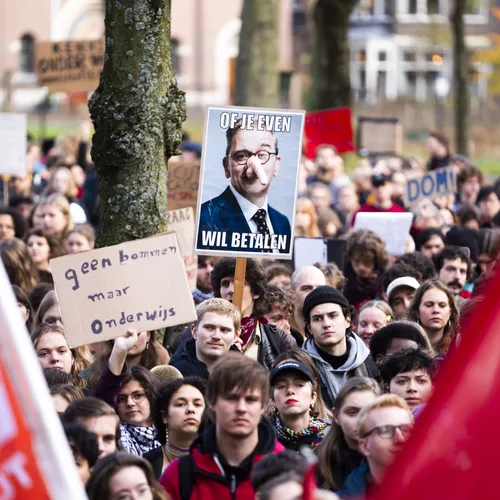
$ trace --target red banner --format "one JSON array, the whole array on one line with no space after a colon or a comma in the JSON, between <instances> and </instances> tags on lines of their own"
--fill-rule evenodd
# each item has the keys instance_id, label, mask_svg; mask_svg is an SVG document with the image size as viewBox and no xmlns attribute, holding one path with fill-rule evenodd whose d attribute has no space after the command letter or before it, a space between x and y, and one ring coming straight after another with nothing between
<instances>
[{"instance_id":1,"label":"red banner","mask_svg":"<svg viewBox=\"0 0 500 500\"><path fill-rule=\"evenodd\" d=\"M305 120L305 134L306 154L308 158L314 158L315 149L322 144L330 144L336 147L338 154L355 151L356 150L354 141L352 125L352 116L350 108L338 108L307 113Z\"/></svg>"},{"instance_id":2,"label":"red banner","mask_svg":"<svg viewBox=\"0 0 500 500\"><path fill-rule=\"evenodd\" d=\"M36 460L33 449L32 434L23 416L22 410L14 392L10 381L0 359L0 498L4 499L29 500L49 500L50 496L43 479Z\"/></svg>"},{"instance_id":3,"label":"red banner","mask_svg":"<svg viewBox=\"0 0 500 500\"><path fill-rule=\"evenodd\" d=\"M459 347L446 361L440 373L435 391L427 407L417 419L416 426L413 434L394 464L387 472L376 497L381 500L444 500L494 499L499 497L498 473L498 450L500 443L500 435L497 431L500 412L500 306L496 292L500 287L500 273L496 274L485 289L485 300L479 303L462 331Z\"/></svg>"}]
</instances>

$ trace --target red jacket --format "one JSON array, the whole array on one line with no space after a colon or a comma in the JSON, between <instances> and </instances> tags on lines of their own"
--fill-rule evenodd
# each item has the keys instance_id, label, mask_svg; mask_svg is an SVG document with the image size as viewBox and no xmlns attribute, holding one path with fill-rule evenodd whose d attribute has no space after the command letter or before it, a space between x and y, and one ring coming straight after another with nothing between
<instances>
[{"instance_id":1,"label":"red jacket","mask_svg":"<svg viewBox=\"0 0 500 500\"><path fill-rule=\"evenodd\" d=\"M227 464L222 456L217 451L214 425L209 426L203 435L196 439L191 447L190 454L194 463L190 475L182 478L179 477L179 458L171 463L161 477L160 483L165 489L172 500L181 500L180 487L180 480L183 484L192 483L190 500L254 500L255 494L251 484L250 478L254 465L266 454L284 452L284 447L278 442L271 424L264 417L259 425L259 442L253 454L249 457L238 467L232 467Z\"/></svg>"}]
</instances>

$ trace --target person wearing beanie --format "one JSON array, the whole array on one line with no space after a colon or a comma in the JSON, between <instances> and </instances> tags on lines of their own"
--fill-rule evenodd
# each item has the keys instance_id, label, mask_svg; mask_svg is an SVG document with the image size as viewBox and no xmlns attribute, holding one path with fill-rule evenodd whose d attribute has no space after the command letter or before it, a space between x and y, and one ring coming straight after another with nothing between
<instances>
[{"instance_id":1,"label":"person wearing beanie","mask_svg":"<svg viewBox=\"0 0 500 500\"><path fill-rule=\"evenodd\" d=\"M331 408L340 389L349 378L356 376L363 376L377 379L379 375L378 369L370 354L369 350L361 339L351 331L351 306L342 293L330 286L321 286L312 291L304 300L303 313L306 324L305 330L308 338L302 347L313 359L319 372L322 395L327 407Z\"/></svg>"}]
</instances>

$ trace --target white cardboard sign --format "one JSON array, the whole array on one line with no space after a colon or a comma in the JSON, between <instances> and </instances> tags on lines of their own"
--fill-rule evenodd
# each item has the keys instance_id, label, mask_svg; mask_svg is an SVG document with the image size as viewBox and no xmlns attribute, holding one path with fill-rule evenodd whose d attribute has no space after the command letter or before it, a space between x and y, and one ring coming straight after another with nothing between
<instances>
[{"instance_id":1,"label":"white cardboard sign","mask_svg":"<svg viewBox=\"0 0 500 500\"><path fill-rule=\"evenodd\" d=\"M371 230L379 235L385 242L388 253L392 255L403 255L414 215L410 213L378 213L358 212L356 215L354 230L363 229Z\"/></svg>"},{"instance_id":2,"label":"white cardboard sign","mask_svg":"<svg viewBox=\"0 0 500 500\"><path fill-rule=\"evenodd\" d=\"M0 149L1 153L0 164L0 174L9 175L22 175L26 173L27 128L27 118L26 114L7 113L0 113Z\"/></svg>"},{"instance_id":3,"label":"white cardboard sign","mask_svg":"<svg viewBox=\"0 0 500 500\"><path fill-rule=\"evenodd\" d=\"M123 334L130 328L145 331L190 322L196 320L196 313L178 241L175 232L95 250L64 256L50 261L55 287L68 340L72 347L115 338Z\"/></svg>"}]
</instances>

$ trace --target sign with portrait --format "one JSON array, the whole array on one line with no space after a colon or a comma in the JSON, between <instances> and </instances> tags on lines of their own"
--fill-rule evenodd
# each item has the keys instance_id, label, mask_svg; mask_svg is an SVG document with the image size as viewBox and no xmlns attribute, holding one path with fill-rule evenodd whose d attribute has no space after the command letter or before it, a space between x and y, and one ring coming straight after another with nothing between
<instances>
[{"instance_id":1,"label":"sign with portrait","mask_svg":"<svg viewBox=\"0 0 500 500\"><path fill-rule=\"evenodd\" d=\"M298 173L301 159L302 140L305 112L296 110L276 110L261 108L231 107L207 107L197 212L195 252L202 255L291 259Z\"/></svg>"}]
</instances>

